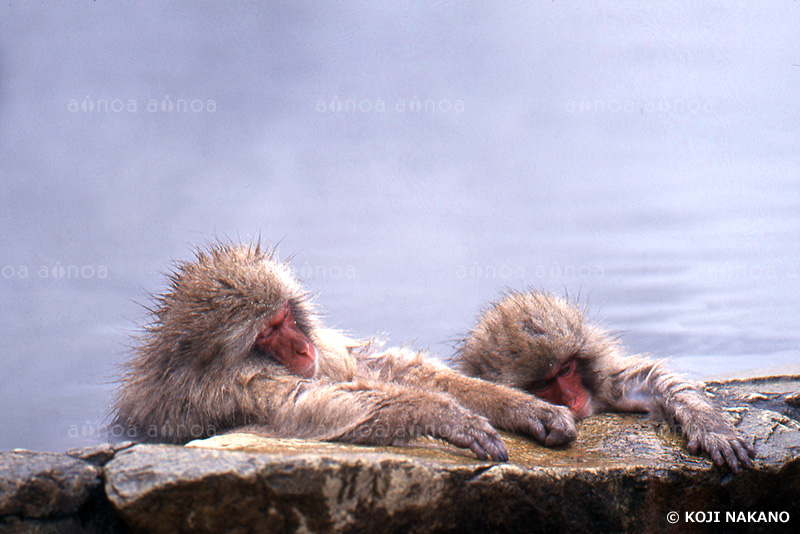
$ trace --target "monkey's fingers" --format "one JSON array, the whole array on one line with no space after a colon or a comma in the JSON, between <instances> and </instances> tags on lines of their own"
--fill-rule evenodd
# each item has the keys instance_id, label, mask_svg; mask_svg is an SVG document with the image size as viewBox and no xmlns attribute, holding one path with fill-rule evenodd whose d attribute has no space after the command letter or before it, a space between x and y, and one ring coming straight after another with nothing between
<instances>
[{"instance_id":1,"label":"monkey's fingers","mask_svg":"<svg viewBox=\"0 0 800 534\"><path fill-rule=\"evenodd\" d=\"M741 470L741 465L737 456L731 443L727 443L722 446L722 453L728 466L733 473L739 473Z\"/></svg>"},{"instance_id":2,"label":"monkey's fingers","mask_svg":"<svg viewBox=\"0 0 800 534\"><path fill-rule=\"evenodd\" d=\"M474 435L469 447L478 458L484 460L488 458L494 461L504 462L508 460L508 452L502 439L496 431L489 433L479 432Z\"/></svg>"},{"instance_id":3,"label":"monkey's fingers","mask_svg":"<svg viewBox=\"0 0 800 534\"><path fill-rule=\"evenodd\" d=\"M753 446L746 440L740 436L723 435L721 436L715 436L718 441L718 446L721 450L725 460L725 462L734 473L740 472L742 468L752 468L753 464L751 457L755 457L755 451Z\"/></svg>"},{"instance_id":4,"label":"monkey's fingers","mask_svg":"<svg viewBox=\"0 0 800 534\"><path fill-rule=\"evenodd\" d=\"M752 445L746 441L740 438L733 442L733 447L738 458L742 465L746 468L752 468L753 463L751 458L755 458L755 451Z\"/></svg>"},{"instance_id":5,"label":"monkey's fingers","mask_svg":"<svg viewBox=\"0 0 800 534\"><path fill-rule=\"evenodd\" d=\"M549 424L549 432L545 441L545 446L556 446L565 444L575 440L577 436L577 429L574 421L570 415L566 417L556 418Z\"/></svg>"},{"instance_id":6,"label":"monkey's fingers","mask_svg":"<svg viewBox=\"0 0 800 534\"><path fill-rule=\"evenodd\" d=\"M508 454L505 445L499 437L495 438L487 435L486 439L474 440L470 448L476 455L479 459L486 460L487 457L493 461L502 462L508 461Z\"/></svg>"},{"instance_id":7,"label":"monkey's fingers","mask_svg":"<svg viewBox=\"0 0 800 534\"><path fill-rule=\"evenodd\" d=\"M546 403L542 405L533 404L527 407L527 413L523 412L523 421L520 427L512 429L515 431L527 434L546 446L558 446L574 440L577 436L577 431L574 419L568 409Z\"/></svg>"},{"instance_id":8,"label":"monkey's fingers","mask_svg":"<svg viewBox=\"0 0 800 534\"><path fill-rule=\"evenodd\" d=\"M530 422L528 433L533 437L539 442L544 444L547 438L547 431L542 421L537 418L533 418Z\"/></svg>"},{"instance_id":9,"label":"monkey's fingers","mask_svg":"<svg viewBox=\"0 0 800 534\"><path fill-rule=\"evenodd\" d=\"M705 450L714 463L716 465L721 467L725 464L725 460L723 457L721 449L716 447L709 447Z\"/></svg>"},{"instance_id":10,"label":"monkey's fingers","mask_svg":"<svg viewBox=\"0 0 800 534\"><path fill-rule=\"evenodd\" d=\"M545 446L551 447L565 444L573 441L576 437L576 433L573 429L570 433L570 430L566 428L552 428L544 442Z\"/></svg>"},{"instance_id":11,"label":"monkey's fingers","mask_svg":"<svg viewBox=\"0 0 800 534\"><path fill-rule=\"evenodd\" d=\"M556 446L565 444L576 439L577 435L577 430L574 418L571 412L565 408L559 407L553 407L553 411L545 411L545 417L544 424L547 434L542 443L547 446Z\"/></svg>"},{"instance_id":12,"label":"monkey's fingers","mask_svg":"<svg viewBox=\"0 0 800 534\"><path fill-rule=\"evenodd\" d=\"M470 425L462 429L451 432L447 432L442 438L459 447L470 449L479 459L484 460L490 459L494 461L504 462L508 460L508 454L504 443L502 439L495 429L485 422L474 426Z\"/></svg>"},{"instance_id":13,"label":"monkey's fingers","mask_svg":"<svg viewBox=\"0 0 800 534\"><path fill-rule=\"evenodd\" d=\"M742 438L728 435L717 435L711 434L702 439L696 438L689 441L688 448L692 453L696 454L701 449L706 452L716 465L721 466L727 465L733 473L738 473L744 468L752 468L752 463L751 456L755 455L754 449L747 441Z\"/></svg>"}]
</instances>

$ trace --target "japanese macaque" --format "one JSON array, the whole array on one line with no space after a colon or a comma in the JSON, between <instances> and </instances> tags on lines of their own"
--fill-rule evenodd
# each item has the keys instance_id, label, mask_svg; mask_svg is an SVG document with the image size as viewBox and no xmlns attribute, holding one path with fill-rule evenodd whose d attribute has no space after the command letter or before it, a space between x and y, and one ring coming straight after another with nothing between
<instances>
[{"instance_id":1,"label":"japanese macaque","mask_svg":"<svg viewBox=\"0 0 800 534\"><path fill-rule=\"evenodd\" d=\"M494 427L528 435L548 446L560 445L576 438L576 428L570 411L518 390L464 376L420 353L398 348L381 352L376 342L354 340L322 326L307 292L293 276L289 266L276 260L273 252L254 246L217 244L196 252L195 261L179 264L170 276L168 291L155 297L151 323L145 329L120 383L112 432L141 440L180 443L235 429L278 438L298 438L380 445L403 445L419 436L431 436L471 450L478 458L504 462L508 457L505 445Z\"/></svg>"},{"instance_id":2,"label":"japanese macaque","mask_svg":"<svg viewBox=\"0 0 800 534\"><path fill-rule=\"evenodd\" d=\"M738 430L728 423L699 388L680 376L667 371L661 362L639 355L625 355L624 350L609 333L587 322L578 308L561 298L530 291L509 293L484 311L477 325L461 344L456 355L457 365L465 374L529 392L555 404L567 406L578 420L602 412L645 412L677 422L688 441L688 449L694 454L705 452L718 465L727 464L734 473L750 465L755 453L753 447Z\"/></svg>"}]
</instances>

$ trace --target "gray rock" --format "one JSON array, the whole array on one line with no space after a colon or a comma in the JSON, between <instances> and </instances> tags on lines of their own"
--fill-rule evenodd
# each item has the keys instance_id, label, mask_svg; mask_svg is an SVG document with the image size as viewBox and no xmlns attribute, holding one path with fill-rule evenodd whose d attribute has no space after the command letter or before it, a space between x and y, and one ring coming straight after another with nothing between
<instances>
[{"instance_id":1,"label":"gray rock","mask_svg":"<svg viewBox=\"0 0 800 534\"><path fill-rule=\"evenodd\" d=\"M100 466L66 454L40 453L26 451L0 452L0 534L31 533L88 533L129 532L128 528L121 521L108 501L103 487L102 470ZM97 450L91 452L87 449L82 452L89 458L98 459Z\"/></svg>"},{"instance_id":2,"label":"gray rock","mask_svg":"<svg viewBox=\"0 0 800 534\"><path fill-rule=\"evenodd\" d=\"M98 467L63 454L43 453L19 450L11 452L0 452L0 516L15 515L30 518L40 518L62 516L73 514L86 503L92 490L101 485L101 471Z\"/></svg>"},{"instance_id":3,"label":"gray rock","mask_svg":"<svg viewBox=\"0 0 800 534\"><path fill-rule=\"evenodd\" d=\"M113 458L117 452L133 446L134 442L127 441L118 443L105 443L93 446L71 449L66 451L67 455L77 459L83 460L98 466L102 466Z\"/></svg>"}]
</instances>

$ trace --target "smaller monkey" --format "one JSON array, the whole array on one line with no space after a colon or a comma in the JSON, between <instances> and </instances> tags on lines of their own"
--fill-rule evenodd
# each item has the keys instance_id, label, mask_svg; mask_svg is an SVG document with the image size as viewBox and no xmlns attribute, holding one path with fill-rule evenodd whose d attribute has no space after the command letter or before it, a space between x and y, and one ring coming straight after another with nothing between
<instances>
[{"instance_id":1,"label":"smaller monkey","mask_svg":"<svg viewBox=\"0 0 800 534\"><path fill-rule=\"evenodd\" d=\"M418 436L431 436L471 450L479 459L508 460L507 450L495 427L532 436L547 446L563 444L576 438L574 419L568 410L517 390L467 377L429 358L425 354L397 348L381 351L371 340L354 340L323 326L307 291L295 277L289 265L276 259L273 251L256 246L217 243L197 252L194 261L180 263L169 276L169 289L155 297L152 319L135 346L132 358L127 362L116 400L112 432L140 440L179 443L237 429L272 437L310 439L377 445L404 445Z\"/></svg>"},{"instance_id":2,"label":"smaller monkey","mask_svg":"<svg viewBox=\"0 0 800 534\"><path fill-rule=\"evenodd\" d=\"M532 291L512 292L484 310L476 326L460 344L455 359L457 365L465 374L523 390L555 404L567 406L578 420L602 412L646 412L678 423L688 440L688 449L693 455L703 451L719 466L727 464L734 473L752 465L751 457L755 456L754 448L737 429L727 422L700 389L679 375L669 372L661 362L641 355L626 355L621 345L607 332L587 322L578 308L561 298Z\"/></svg>"}]
</instances>

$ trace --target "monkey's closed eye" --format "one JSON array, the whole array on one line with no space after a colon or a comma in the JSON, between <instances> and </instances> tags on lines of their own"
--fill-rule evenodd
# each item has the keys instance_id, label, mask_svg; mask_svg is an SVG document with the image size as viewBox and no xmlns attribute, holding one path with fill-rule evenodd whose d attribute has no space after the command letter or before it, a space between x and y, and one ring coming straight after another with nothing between
<instances>
[{"instance_id":1,"label":"monkey's closed eye","mask_svg":"<svg viewBox=\"0 0 800 534\"><path fill-rule=\"evenodd\" d=\"M575 370L575 364L573 361L569 361L560 368L557 374L560 376L567 376L572 374Z\"/></svg>"},{"instance_id":2,"label":"monkey's closed eye","mask_svg":"<svg viewBox=\"0 0 800 534\"><path fill-rule=\"evenodd\" d=\"M540 381L535 381L530 384L527 389L532 392L541 392L547 389L550 385L550 381L546 380L538 380Z\"/></svg>"},{"instance_id":3,"label":"monkey's closed eye","mask_svg":"<svg viewBox=\"0 0 800 534\"><path fill-rule=\"evenodd\" d=\"M257 340L260 338L266 338L272 335L275 329L271 326L267 326L257 335Z\"/></svg>"}]
</instances>

